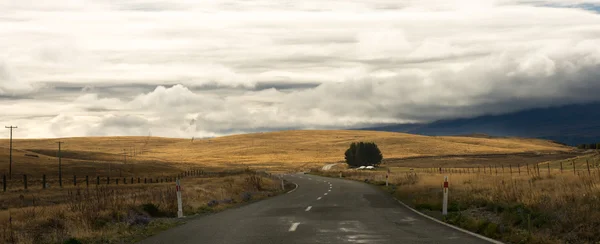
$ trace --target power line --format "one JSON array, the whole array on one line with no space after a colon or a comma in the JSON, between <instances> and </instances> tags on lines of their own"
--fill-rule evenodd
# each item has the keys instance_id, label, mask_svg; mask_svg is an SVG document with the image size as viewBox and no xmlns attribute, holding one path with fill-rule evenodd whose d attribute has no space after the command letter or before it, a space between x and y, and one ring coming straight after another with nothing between
<instances>
[{"instance_id":1,"label":"power line","mask_svg":"<svg viewBox=\"0 0 600 244\"><path fill-rule=\"evenodd\" d=\"M12 141L13 129L17 129L19 127L13 126L5 126L5 128L10 129L10 141L9 164L9 179L12 179Z\"/></svg>"}]
</instances>

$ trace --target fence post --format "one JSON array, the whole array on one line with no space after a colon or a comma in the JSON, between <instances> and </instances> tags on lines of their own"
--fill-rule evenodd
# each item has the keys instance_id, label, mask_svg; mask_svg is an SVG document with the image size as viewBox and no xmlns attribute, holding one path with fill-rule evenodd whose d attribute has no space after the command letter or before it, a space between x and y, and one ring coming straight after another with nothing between
<instances>
[{"instance_id":1,"label":"fence post","mask_svg":"<svg viewBox=\"0 0 600 244\"><path fill-rule=\"evenodd\" d=\"M101 177L97 176L97 185L101 184L100 183L100 178Z\"/></svg>"},{"instance_id":2,"label":"fence post","mask_svg":"<svg viewBox=\"0 0 600 244\"><path fill-rule=\"evenodd\" d=\"M86 187L89 187L89 177L87 174L85 177Z\"/></svg>"},{"instance_id":3,"label":"fence post","mask_svg":"<svg viewBox=\"0 0 600 244\"><path fill-rule=\"evenodd\" d=\"M509 169L511 176L513 172L512 171L512 164L509 164Z\"/></svg>"},{"instance_id":4,"label":"fence post","mask_svg":"<svg viewBox=\"0 0 600 244\"><path fill-rule=\"evenodd\" d=\"M120 184L119 183L119 178L116 178L116 185Z\"/></svg>"},{"instance_id":5,"label":"fence post","mask_svg":"<svg viewBox=\"0 0 600 244\"><path fill-rule=\"evenodd\" d=\"M111 177L107 176L107 186L110 182L110 178Z\"/></svg>"},{"instance_id":6,"label":"fence post","mask_svg":"<svg viewBox=\"0 0 600 244\"><path fill-rule=\"evenodd\" d=\"M140 177L138 177L137 180L138 180L137 182L139 185L140 181Z\"/></svg>"},{"instance_id":7,"label":"fence post","mask_svg":"<svg viewBox=\"0 0 600 244\"><path fill-rule=\"evenodd\" d=\"M573 167L573 171L574 175L576 175L575 162L575 160L573 160L572 163Z\"/></svg>"},{"instance_id":8,"label":"fence post","mask_svg":"<svg viewBox=\"0 0 600 244\"><path fill-rule=\"evenodd\" d=\"M7 188L6 176L7 175L3 174L3 191L6 192Z\"/></svg>"},{"instance_id":9,"label":"fence post","mask_svg":"<svg viewBox=\"0 0 600 244\"><path fill-rule=\"evenodd\" d=\"M547 166L548 171L548 175L551 175L550 168L550 163L548 163Z\"/></svg>"},{"instance_id":10,"label":"fence post","mask_svg":"<svg viewBox=\"0 0 600 244\"><path fill-rule=\"evenodd\" d=\"M75 187L77 185L76 176L76 175L73 176L73 181Z\"/></svg>"},{"instance_id":11,"label":"fence post","mask_svg":"<svg viewBox=\"0 0 600 244\"><path fill-rule=\"evenodd\" d=\"M127 181L125 177L123 179L123 184L127 184Z\"/></svg>"},{"instance_id":12,"label":"fence post","mask_svg":"<svg viewBox=\"0 0 600 244\"><path fill-rule=\"evenodd\" d=\"M588 175L591 175L589 163L589 161L590 160L586 159L586 163L588 172Z\"/></svg>"},{"instance_id":13,"label":"fence post","mask_svg":"<svg viewBox=\"0 0 600 244\"><path fill-rule=\"evenodd\" d=\"M518 174L520 175L521 174L520 165L519 163L518 165Z\"/></svg>"},{"instance_id":14,"label":"fence post","mask_svg":"<svg viewBox=\"0 0 600 244\"><path fill-rule=\"evenodd\" d=\"M563 163L561 160L560 165L560 172L562 175L563 171Z\"/></svg>"},{"instance_id":15,"label":"fence post","mask_svg":"<svg viewBox=\"0 0 600 244\"><path fill-rule=\"evenodd\" d=\"M151 177L150 179L150 183L152 184L153 183L153 179Z\"/></svg>"},{"instance_id":16,"label":"fence post","mask_svg":"<svg viewBox=\"0 0 600 244\"><path fill-rule=\"evenodd\" d=\"M530 175L529 168L528 164L526 164L527 170L527 174Z\"/></svg>"},{"instance_id":17,"label":"fence post","mask_svg":"<svg viewBox=\"0 0 600 244\"><path fill-rule=\"evenodd\" d=\"M23 175L24 185L24 189L27 190L27 175L25 174Z\"/></svg>"},{"instance_id":18,"label":"fence post","mask_svg":"<svg viewBox=\"0 0 600 244\"><path fill-rule=\"evenodd\" d=\"M46 175L44 174L42 179L42 183L43 183L42 189L46 189Z\"/></svg>"},{"instance_id":19,"label":"fence post","mask_svg":"<svg viewBox=\"0 0 600 244\"><path fill-rule=\"evenodd\" d=\"M147 184L147 178L144 178L144 184Z\"/></svg>"},{"instance_id":20,"label":"fence post","mask_svg":"<svg viewBox=\"0 0 600 244\"><path fill-rule=\"evenodd\" d=\"M135 178L131 177L131 184L134 184L134 179Z\"/></svg>"},{"instance_id":21,"label":"fence post","mask_svg":"<svg viewBox=\"0 0 600 244\"><path fill-rule=\"evenodd\" d=\"M494 165L496 175L498 175L498 170L497 165Z\"/></svg>"}]
</instances>

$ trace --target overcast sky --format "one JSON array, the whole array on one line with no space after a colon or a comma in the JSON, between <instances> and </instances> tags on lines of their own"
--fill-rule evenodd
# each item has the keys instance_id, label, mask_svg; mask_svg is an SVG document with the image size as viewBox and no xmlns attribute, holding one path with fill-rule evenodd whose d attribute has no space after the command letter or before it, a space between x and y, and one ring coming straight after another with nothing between
<instances>
[{"instance_id":1,"label":"overcast sky","mask_svg":"<svg viewBox=\"0 0 600 244\"><path fill-rule=\"evenodd\" d=\"M503 113L530 108L600 100L600 0L497 1L483 0L357 0L351 1L323 0L201 0L52 0L0 0L0 105L2 125L16 125L15 138L122 135L146 135L176 137L203 137L257 131L296 128L345 128L382 123L424 122L440 119Z\"/></svg>"}]
</instances>

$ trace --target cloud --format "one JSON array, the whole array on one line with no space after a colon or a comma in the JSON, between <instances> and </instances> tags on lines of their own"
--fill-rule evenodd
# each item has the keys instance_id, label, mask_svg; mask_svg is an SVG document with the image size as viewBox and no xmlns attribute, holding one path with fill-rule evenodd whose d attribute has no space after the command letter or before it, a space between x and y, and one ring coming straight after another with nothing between
<instances>
[{"instance_id":1,"label":"cloud","mask_svg":"<svg viewBox=\"0 0 600 244\"><path fill-rule=\"evenodd\" d=\"M343 128L393 122L420 122L449 118L509 112L529 108L598 100L600 69L600 16L595 10L600 1L565 1L468 0L440 1L435 0L313 1L290 2L269 0L251 1L169 1L165 0L81 1L59 0L46 5L30 1L0 1L0 94L4 122L20 125L19 135L25 137L45 137L107 135L147 135L197 137L287 128Z\"/></svg>"}]
</instances>

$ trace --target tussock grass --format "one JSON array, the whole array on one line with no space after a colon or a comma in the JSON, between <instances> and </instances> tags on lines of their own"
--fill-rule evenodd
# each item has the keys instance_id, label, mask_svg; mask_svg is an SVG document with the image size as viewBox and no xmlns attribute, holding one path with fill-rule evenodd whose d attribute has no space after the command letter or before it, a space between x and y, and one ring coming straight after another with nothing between
<instances>
[{"instance_id":1,"label":"tussock grass","mask_svg":"<svg viewBox=\"0 0 600 244\"><path fill-rule=\"evenodd\" d=\"M445 217L445 221L484 235L511 243L599 243L600 237L600 173L593 171L591 175L585 174L574 174L567 172L551 171L550 175L543 173L539 175L481 174L441 174L416 171L403 171L397 170L392 172L389 179L391 186L384 188L406 203L430 215L441 219L443 176L449 175L449 215ZM385 171L344 171L344 178L370 182L377 185L385 186ZM318 172L317 173L337 177L337 172Z\"/></svg>"},{"instance_id":2,"label":"tussock grass","mask_svg":"<svg viewBox=\"0 0 600 244\"><path fill-rule=\"evenodd\" d=\"M61 243L71 238L87 243L127 243L135 241L159 231L181 223L181 221L170 218L176 216L177 209L175 188L173 183L158 185L145 185L126 187L108 187L104 186L89 188L68 189L62 192L63 196L52 205L42 206L36 204L26 207L15 207L5 210L0 210L0 243ZM240 175L210 178L182 178L184 214L189 215L219 211L246 201L259 199L277 194L281 191L279 183L267 176L248 171ZM37 195L32 193L24 197L28 199L38 199ZM252 199L246 199L249 194Z\"/></svg>"}]
</instances>

